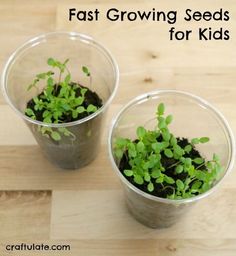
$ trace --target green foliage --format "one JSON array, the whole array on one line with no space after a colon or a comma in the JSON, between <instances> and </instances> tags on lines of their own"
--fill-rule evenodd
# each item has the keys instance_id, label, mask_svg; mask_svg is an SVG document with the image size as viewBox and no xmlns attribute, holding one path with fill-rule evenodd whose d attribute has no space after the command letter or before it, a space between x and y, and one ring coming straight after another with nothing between
<instances>
[{"instance_id":1,"label":"green foliage","mask_svg":"<svg viewBox=\"0 0 236 256\"><path fill-rule=\"evenodd\" d=\"M123 157L127 157L130 167L130 168L123 171L124 175L134 182L138 186L146 186L146 192L155 194L159 190L168 190L167 198L174 199L180 199L193 197L206 191L211 188L220 177L220 175L223 169L218 155L214 154L212 160L208 161L201 157L197 157L191 158L193 150L195 150L195 145L201 143L207 143L210 139L207 137L193 138L188 144L183 147L179 144L180 139L175 137L169 130L168 126L173 120L173 115L164 116L165 109L165 105L162 103L157 106L156 116L157 120L157 128L152 131L147 130L143 127L139 126L136 131L137 139L133 141L127 138L117 138L115 142L115 155L118 161ZM171 163L167 166L162 164L164 159L167 159ZM175 174L170 175L171 171Z\"/></svg>"},{"instance_id":2,"label":"green foliage","mask_svg":"<svg viewBox=\"0 0 236 256\"><path fill-rule=\"evenodd\" d=\"M55 68L59 70L59 77L57 83L54 77L54 72L50 71L43 73L37 74L33 82L28 86L27 90L31 90L33 88L37 88L37 84L42 80L45 82L45 86L41 94L33 98L34 104L33 110L29 107L25 109L25 114L31 118L37 121L37 113L38 111L42 112L43 123L53 123L57 124L63 122L63 117L69 114L76 120L80 114L84 114L88 115L97 111L97 107L91 104L86 108L83 106L86 96L87 89L82 87L78 84L71 82L71 75L67 67L67 63L69 62L69 59L65 60L63 63L59 61L52 58L47 59L47 63L50 67ZM63 131L64 132L60 132L52 130L44 129L42 133L44 135L49 135L53 140L57 141L61 140L61 135L70 136L72 135L65 127ZM83 65L82 70L87 76L91 76L89 69ZM79 97L78 94L78 89L79 91Z\"/></svg>"}]
</instances>

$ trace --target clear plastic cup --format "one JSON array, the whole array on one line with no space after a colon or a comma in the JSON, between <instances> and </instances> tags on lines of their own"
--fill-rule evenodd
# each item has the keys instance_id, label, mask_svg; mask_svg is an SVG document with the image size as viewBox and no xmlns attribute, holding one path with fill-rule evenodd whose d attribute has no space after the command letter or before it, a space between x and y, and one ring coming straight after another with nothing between
<instances>
[{"instance_id":1,"label":"clear plastic cup","mask_svg":"<svg viewBox=\"0 0 236 256\"><path fill-rule=\"evenodd\" d=\"M195 202L208 196L216 189L223 179L232 169L234 160L234 138L231 130L227 122L220 112L204 100L189 93L172 90L159 90L139 96L124 106L112 122L110 130L108 148L109 146L109 154L113 168L121 180L124 190L125 197L128 208L131 213L138 221L151 228L158 228L169 227L179 220ZM136 127L143 126L149 130L153 130L156 126L156 121L155 114L157 105L162 102L165 104L166 114L172 114L174 118L170 126L170 130L175 136L188 138L201 137L206 136L210 138L210 142L196 146L199 151L206 159L212 159L213 152L220 156L221 162L224 167L224 171L221 177L211 189L204 193L192 198L182 199L177 200L161 198L154 196L144 192L133 185L125 178L118 168L119 163L114 154L114 141L120 137L136 139Z\"/></svg>"},{"instance_id":2,"label":"clear plastic cup","mask_svg":"<svg viewBox=\"0 0 236 256\"><path fill-rule=\"evenodd\" d=\"M71 32L53 32L36 37L28 41L14 52L8 60L3 70L2 81L3 92L8 103L15 111L26 123L30 129L46 157L54 164L61 168L70 169L76 169L88 164L96 157L99 147L105 113L113 98L117 89L119 78L118 66L109 51L92 38L82 34ZM62 62L69 58L67 66L71 73L72 81L78 82L96 92L103 101L103 105L99 110L85 118L74 122L58 124L47 124L39 121L33 120L24 114L27 102L33 97L39 95L46 83L39 83L39 90L32 89L27 91L28 85L32 83L36 74L52 70L47 64L47 59L51 57ZM42 135L42 131L48 128L52 131L59 132L61 136L61 140L57 141ZM82 70L82 66L88 67L92 77L91 83L88 77L83 74ZM64 136L65 129L70 135Z\"/></svg>"}]
</instances>

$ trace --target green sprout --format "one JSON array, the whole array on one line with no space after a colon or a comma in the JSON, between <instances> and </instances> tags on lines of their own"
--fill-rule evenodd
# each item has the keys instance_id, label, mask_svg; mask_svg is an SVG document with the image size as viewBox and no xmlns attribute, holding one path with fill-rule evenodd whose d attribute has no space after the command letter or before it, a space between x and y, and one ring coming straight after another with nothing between
<instances>
[{"instance_id":1,"label":"green sprout","mask_svg":"<svg viewBox=\"0 0 236 256\"><path fill-rule=\"evenodd\" d=\"M86 94L88 89L78 84L71 81L71 75L67 67L68 59L63 62L61 62L52 58L47 59L47 64L52 68L59 69L59 76L57 82L54 77L55 72L51 71L43 73L37 74L33 82L28 86L27 90L34 88L38 89L37 86L40 81L45 80L46 85L42 92L38 95L32 99L32 105L28 106L25 110L25 114L32 119L41 121L45 123L54 124L59 124L64 122L65 117L71 116L73 119L68 121L74 121L89 115L97 111L98 107L92 104L87 105L85 104L86 98ZM61 140L61 135L73 137L71 133L65 128L56 130L51 128L46 129L42 127L41 131L44 136L50 137L54 140L57 141ZM87 76L91 77L90 71L87 67L83 66L82 70Z\"/></svg>"},{"instance_id":2,"label":"green sprout","mask_svg":"<svg viewBox=\"0 0 236 256\"><path fill-rule=\"evenodd\" d=\"M202 193L210 189L220 177L220 175L223 169L220 163L219 155L214 154L212 160L206 161L195 149L196 144L210 142L208 137L193 138L190 143L187 139L176 138L170 131L168 126L173 122L173 115L164 116L165 108L164 104L160 103L157 108L156 113L157 125L155 130L150 131L141 126L136 129L137 139L133 141L127 138L117 138L115 142L114 154L119 164L119 168L127 178L130 181L142 189L151 194L172 199L180 199L193 197ZM125 162L125 166L121 165Z\"/></svg>"}]
</instances>

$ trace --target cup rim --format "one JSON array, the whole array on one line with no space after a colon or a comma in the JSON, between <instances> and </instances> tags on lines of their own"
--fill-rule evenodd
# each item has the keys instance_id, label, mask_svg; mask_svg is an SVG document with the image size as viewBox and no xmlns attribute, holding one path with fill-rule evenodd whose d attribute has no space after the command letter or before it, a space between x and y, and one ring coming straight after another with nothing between
<instances>
[{"instance_id":1,"label":"cup rim","mask_svg":"<svg viewBox=\"0 0 236 256\"><path fill-rule=\"evenodd\" d=\"M234 163L235 159L235 141L233 133L226 119L223 114L207 101L202 98L201 97L185 91L170 89L158 89L138 96L133 99L123 106L115 117L113 117L110 127L108 137L108 152L110 160L112 164L113 169L119 177L121 179L122 183L141 196L156 202L160 202L168 204L179 204L195 202L201 199L206 197L215 191L219 185L222 181L232 170ZM150 98L164 94L169 94L167 93L171 93L180 95L185 96L199 102L206 108L212 111L221 121L225 129L228 134L229 139L230 155L230 159L226 170L222 178L211 188L207 191L199 195L190 198L182 199L171 199L158 197L147 193L138 188L129 182L122 174L116 164L113 156L112 149L112 137L115 125L118 121L124 112L130 107L137 103L142 103L140 102L146 101Z\"/></svg>"},{"instance_id":2,"label":"cup rim","mask_svg":"<svg viewBox=\"0 0 236 256\"><path fill-rule=\"evenodd\" d=\"M64 127L68 127L73 126L84 123L94 118L107 109L114 97L117 91L119 83L119 70L118 65L116 61L110 51L92 37L88 35L81 33L70 31L55 31L53 32L45 33L34 37L28 40L16 49L10 56L7 60L3 68L2 77L1 75L2 92L6 101L17 114L23 118L23 120L30 122L30 123L46 127L59 128ZM88 44L95 45L100 52L109 60L113 68L115 77L115 81L114 88L105 104L95 112L84 118L71 122L57 124L51 123L46 123L36 120L34 120L22 113L12 102L8 96L7 89L7 84L8 72L11 65L16 57L24 51L42 42L48 38L55 36L56 35L63 35L70 38L78 39Z\"/></svg>"}]
</instances>

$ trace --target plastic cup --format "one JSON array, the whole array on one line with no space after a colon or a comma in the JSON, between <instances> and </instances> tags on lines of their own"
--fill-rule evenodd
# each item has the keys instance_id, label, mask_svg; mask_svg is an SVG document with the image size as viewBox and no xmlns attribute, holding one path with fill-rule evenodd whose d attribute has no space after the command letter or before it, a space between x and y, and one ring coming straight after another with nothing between
<instances>
[{"instance_id":1,"label":"plastic cup","mask_svg":"<svg viewBox=\"0 0 236 256\"><path fill-rule=\"evenodd\" d=\"M61 168L70 169L78 169L90 163L96 156L98 152L103 124L106 111L112 100L117 89L119 78L119 74L118 67L114 59L107 49L90 37L82 34L71 32L53 32L36 37L30 40L17 49L9 58L3 70L2 81L3 92L8 103L15 111L26 123L30 129L44 154L52 163ZM32 83L36 74L46 72L52 68L47 65L47 60L51 57L62 62L69 58L67 66L71 73L72 81L77 82L96 92L103 101L103 105L99 110L85 118L74 122L57 124L47 124L39 121L33 120L25 115L24 112L28 101L39 94L45 86L45 82L39 83L38 90L33 89L27 91L28 85ZM58 133L62 136L58 142L49 137L43 136L42 131L48 128ZM82 66L88 67L92 77L91 84L89 78L82 71ZM64 136L65 129L69 132L70 136Z\"/></svg>"},{"instance_id":2,"label":"plastic cup","mask_svg":"<svg viewBox=\"0 0 236 256\"><path fill-rule=\"evenodd\" d=\"M109 146L109 154L113 168L120 179L124 189L124 193L128 209L135 219L147 226L153 228L159 228L168 227L174 224L198 201L208 196L215 191L223 179L232 170L234 159L234 138L231 129L222 114L207 102L201 98L185 92L170 90L159 90L139 96L125 105L112 122L110 130L108 148ZM156 125L156 121L155 114L157 105L162 102L165 104L166 114L172 114L174 118L170 126L170 131L178 137L193 138L206 136L210 138L210 142L196 146L199 151L206 159L212 159L213 152L220 156L221 162L224 169L220 178L212 188L204 193L191 198L175 200L162 198L154 196L143 191L136 187L128 181L118 168L119 162L114 153L114 141L120 137L136 139L136 127L143 126L149 130L153 130Z\"/></svg>"}]
</instances>

